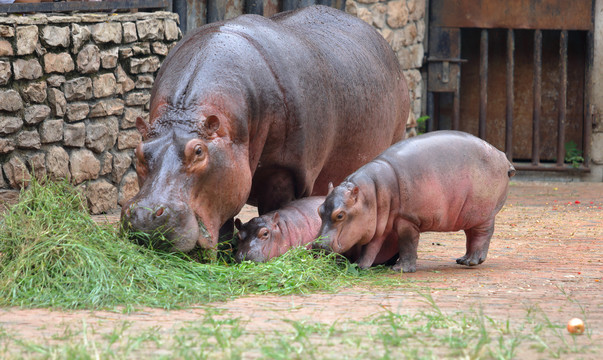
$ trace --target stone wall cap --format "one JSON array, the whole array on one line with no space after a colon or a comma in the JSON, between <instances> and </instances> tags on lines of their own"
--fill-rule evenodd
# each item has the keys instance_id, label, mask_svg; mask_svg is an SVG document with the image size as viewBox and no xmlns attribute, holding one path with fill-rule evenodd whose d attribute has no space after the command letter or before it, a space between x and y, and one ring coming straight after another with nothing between
<instances>
[{"instance_id":1,"label":"stone wall cap","mask_svg":"<svg viewBox=\"0 0 603 360\"><path fill-rule=\"evenodd\" d=\"M68 24L80 22L83 23L95 23L108 21L125 22L152 19L170 19L179 23L179 16L175 13L164 11L158 11L156 12L144 12L120 14L93 13L73 14L64 14L66 15L57 14L47 15L43 13L39 13L23 15L0 13L0 24L19 25L43 25L51 23L56 24L64 23Z\"/></svg>"}]
</instances>

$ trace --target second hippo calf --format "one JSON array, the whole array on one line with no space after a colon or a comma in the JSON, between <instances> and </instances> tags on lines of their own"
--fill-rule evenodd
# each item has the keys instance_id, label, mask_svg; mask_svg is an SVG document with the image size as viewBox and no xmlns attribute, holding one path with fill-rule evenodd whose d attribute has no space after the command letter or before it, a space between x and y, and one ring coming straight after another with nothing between
<instances>
[{"instance_id":1,"label":"second hippo calf","mask_svg":"<svg viewBox=\"0 0 603 360\"><path fill-rule=\"evenodd\" d=\"M325 196L317 196L299 199L291 202L281 209L254 218L244 224L239 219L235 219L235 225L238 230L238 244L235 259L239 262L246 260L258 262L265 262L272 258L282 255L291 248L308 244L314 240L320 228L321 222L317 209L324 202Z\"/></svg>"}]
</instances>

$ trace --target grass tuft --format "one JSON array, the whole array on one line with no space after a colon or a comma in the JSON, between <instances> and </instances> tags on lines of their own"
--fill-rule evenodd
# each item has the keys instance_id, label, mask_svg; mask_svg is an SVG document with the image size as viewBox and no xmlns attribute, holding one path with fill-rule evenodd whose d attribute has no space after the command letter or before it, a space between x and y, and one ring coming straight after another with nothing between
<instances>
[{"instance_id":1,"label":"grass tuft","mask_svg":"<svg viewBox=\"0 0 603 360\"><path fill-rule=\"evenodd\" d=\"M41 185L34 180L27 191L22 192L20 202L11 208L0 222L0 306L72 308L104 308L122 305L131 307L142 306L171 308L226 299L235 296L264 293L285 294L330 291L361 277L370 276L371 272L362 272L336 255L318 256L303 248L295 249L265 264L246 262L235 265L231 258L232 251L223 253L206 263L194 261L186 255L150 249L131 242L114 226L96 224L87 212L79 193L66 182Z\"/></svg>"}]
</instances>

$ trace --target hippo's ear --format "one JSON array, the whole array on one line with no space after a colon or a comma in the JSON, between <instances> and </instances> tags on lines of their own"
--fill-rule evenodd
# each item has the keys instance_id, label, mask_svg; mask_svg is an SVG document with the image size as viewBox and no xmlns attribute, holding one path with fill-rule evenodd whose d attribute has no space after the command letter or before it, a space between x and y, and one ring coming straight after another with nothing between
<instances>
[{"instance_id":1,"label":"hippo's ear","mask_svg":"<svg viewBox=\"0 0 603 360\"><path fill-rule=\"evenodd\" d=\"M148 124L144 121L142 117L140 117L140 116L136 118L136 127L141 134L144 140L145 138L146 140L149 130Z\"/></svg>"},{"instance_id":2,"label":"hippo's ear","mask_svg":"<svg viewBox=\"0 0 603 360\"><path fill-rule=\"evenodd\" d=\"M334 187L332 182L329 182L328 186L328 190L327 195L328 195L333 191Z\"/></svg>"},{"instance_id":3,"label":"hippo's ear","mask_svg":"<svg viewBox=\"0 0 603 360\"><path fill-rule=\"evenodd\" d=\"M354 186L350 191L348 201L346 202L348 206L350 206L354 205L357 201L359 191L359 187L358 186Z\"/></svg>"},{"instance_id":4,"label":"hippo's ear","mask_svg":"<svg viewBox=\"0 0 603 360\"><path fill-rule=\"evenodd\" d=\"M203 121L202 128L206 135L209 137L213 136L215 134L221 137L224 135L224 131L221 126L220 119L215 115L210 115Z\"/></svg>"},{"instance_id":5,"label":"hippo's ear","mask_svg":"<svg viewBox=\"0 0 603 360\"><path fill-rule=\"evenodd\" d=\"M242 223L240 219L238 218L236 218L234 224L237 230L240 231L241 231L242 225Z\"/></svg>"},{"instance_id":6,"label":"hippo's ear","mask_svg":"<svg viewBox=\"0 0 603 360\"><path fill-rule=\"evenodd\" d=\"M273 216L272 217L273 227L275 227L277 226L280 219L280 215L279 215L278 211L275 211Z\"/></svg>"}]
</instances>

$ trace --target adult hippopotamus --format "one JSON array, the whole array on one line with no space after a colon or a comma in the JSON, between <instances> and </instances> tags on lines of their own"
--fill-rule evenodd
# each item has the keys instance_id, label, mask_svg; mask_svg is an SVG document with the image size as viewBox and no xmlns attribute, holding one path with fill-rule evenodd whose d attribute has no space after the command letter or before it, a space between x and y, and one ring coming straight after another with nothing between
<instances>
[{"instance_id":1,"label":"adult hippopotamus","mask_svg":"<svg viewBox=\"0 0 603 360\"><path fill-rule=\"evenodd\" d=\"M349 176L336 188L330 187L329 193L319 211L322 221L320 233L313 247L343 253L355 248L360 248L359 267L365 268L378 263L375 259L388 259L399 253L399 258L393 269L397 271L415 272L419 234L428 231L446 232L464 230L466 237L466 254L455 261L460 264L472 266L482 263L486 258L490 241L494 231L495 216L503 206L507 196L509 179L516 172L503 153L484 141L469 134L457 131L436 131L397 143Z\"/></svg>"},{"instance_id":2,"label":"adult hippopotamus","mask_svg":"<svg viewBox=\"0 0 603 360\"><path fill-rule=\"evenodd\" d=\"M317 210L324 201L325 196L312 196L292 201L282 208L275 210L254 218L244 224L239 219L235 219L235 225L238 230L238 236L237 251L234 259L239 262L246 260L258 262L264 262L281 255L292 248L309 244L315 240L321 225L321 220Z\"/></svg>"},{"instance_id":3,"label":"adult hippopotamus","mask_svg":"<svg viewBox=\"0 0 603 360\"><path fill-rule=\"evenodd\" d=\"M189 251L197 244L204 248L215 248L220 228L237 214L245 203L257 205L260 214L276 209L292 200L313 195L325 195L329 181L339 181L391 145L404 137L409 108L408 90L396 56L381 35L366 23L341 11L322 6L313 6L267 18L254 15L244 15L229 21L209 24L192 31L175 46L166 58L155 80L150 101L150 125L138 118L137 126L144 139L135 151L140 190L122 209L122 220L126 227L152 234L161 231L174 250Z\"/></svg>"}]
</instances>

